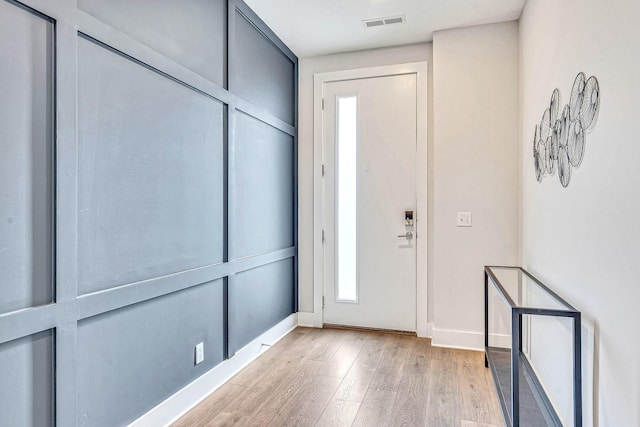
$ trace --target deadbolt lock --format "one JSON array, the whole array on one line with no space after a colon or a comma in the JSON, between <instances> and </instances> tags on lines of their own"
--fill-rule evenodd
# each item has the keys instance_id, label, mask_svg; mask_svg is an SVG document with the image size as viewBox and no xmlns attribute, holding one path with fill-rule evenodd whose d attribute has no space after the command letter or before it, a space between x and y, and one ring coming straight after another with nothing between
<instances>
[{"instance_id":1,"label":"deadbolt lock","mask_svg":"<svg viewBox=\"0 0 640 427\"><path fill-rule=\"evenodd\" d=\"M405 217L404 215L405 221L405 226L413 226L414 224L414 211L412 210L409 210L405 211Z\"/></svg>"}]
</instances>

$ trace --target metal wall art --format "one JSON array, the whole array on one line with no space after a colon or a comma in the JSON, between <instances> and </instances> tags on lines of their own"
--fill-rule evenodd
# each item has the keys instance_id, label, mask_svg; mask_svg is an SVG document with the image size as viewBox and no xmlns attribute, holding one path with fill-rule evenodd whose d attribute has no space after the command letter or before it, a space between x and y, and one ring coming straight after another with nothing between
<instances>
[{"instance_id":1,"label":"metal wall art","mask_svg":"<svg viewBox=\"0 0 640 427\"><path fill-rule=\"evenodd\" d=\"M546 175L553 176L557 171L560 182L563 187L568 187L573 169L581 165L584 155L587 134L593 130L597 121L600 103L600 91L598 81L593 75L587 79L584 73L580 72L575 78L571 92L569 102L562 107L561 96L559 89L555 89L552 94L549 107L545 109L540 124L536 125L533 144L533 154L536 178L541 183Z\"/></svg>"}]
</instances>

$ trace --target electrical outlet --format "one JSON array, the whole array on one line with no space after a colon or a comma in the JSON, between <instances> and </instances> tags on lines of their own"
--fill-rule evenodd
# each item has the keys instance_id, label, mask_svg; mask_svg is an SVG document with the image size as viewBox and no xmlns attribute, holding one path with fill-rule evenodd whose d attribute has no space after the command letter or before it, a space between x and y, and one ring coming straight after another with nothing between
<instances>
[{"instance_id":1,"label":"electrical outlet","mask_svg":"<svg viewBox=\"0 0 640 427\"><path fill-rule=\"evenodd\" d=\"M460 227L471 227L472 225L472 214L469 212L458 212L457 215L457 226Z\"/></svg>"},{"instance_id":2,"label":"electrical outlet","mask_svg":"<svg viewBox=\"0 0 640 427\"><path fill-rule=\"evenodd\" d=\"M202 341L195 346L195 365L197 365L203 362L204 360L204 345Z\"/></svg>"}]
</instances>

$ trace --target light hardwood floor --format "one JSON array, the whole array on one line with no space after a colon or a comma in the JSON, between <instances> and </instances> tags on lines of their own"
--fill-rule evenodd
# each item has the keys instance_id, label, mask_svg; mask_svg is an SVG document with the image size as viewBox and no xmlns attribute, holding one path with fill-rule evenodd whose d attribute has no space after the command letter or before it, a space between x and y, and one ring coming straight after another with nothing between
<instances>
[{"instance_id":1,"label":"light hardwood floor","mask_svg":"<svg viewBox=\"0 0 640 427\"><path fill-rule=\"evenodd\" d=\"M430 340L405 335L347 330L298 328L285 337L174 424L175 427L200 426L380 426L487 427L502 426L502 419L490 372L484 366L482 353L433 347Z\"/></svg>"}]
</instances>

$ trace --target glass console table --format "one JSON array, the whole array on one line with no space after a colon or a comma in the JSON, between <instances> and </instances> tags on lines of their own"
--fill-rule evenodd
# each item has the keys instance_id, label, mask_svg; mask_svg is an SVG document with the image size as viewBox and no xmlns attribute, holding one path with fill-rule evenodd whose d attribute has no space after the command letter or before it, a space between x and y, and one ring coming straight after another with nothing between
<instances>
[{"instance_id":1,"label":"glass console table","mask_svg":"<svg viewBox=\"0 0 640 427\"><path fill-rule=\"evenodd\" d=\"M491 368L506 425L513 427L563 426L531 365L527 352L523 352L523 316L546 316L556 316L572 319L573 359L573 426L582 427L581 342L581 313L574 308L528 272L520 267L509 267L487 266L485 270L484 294L485 322L485 367ZM510 336L509 348L490 346L489 320L490 286L494 288L510 312Z\"/></svg>"}]
</instances>

